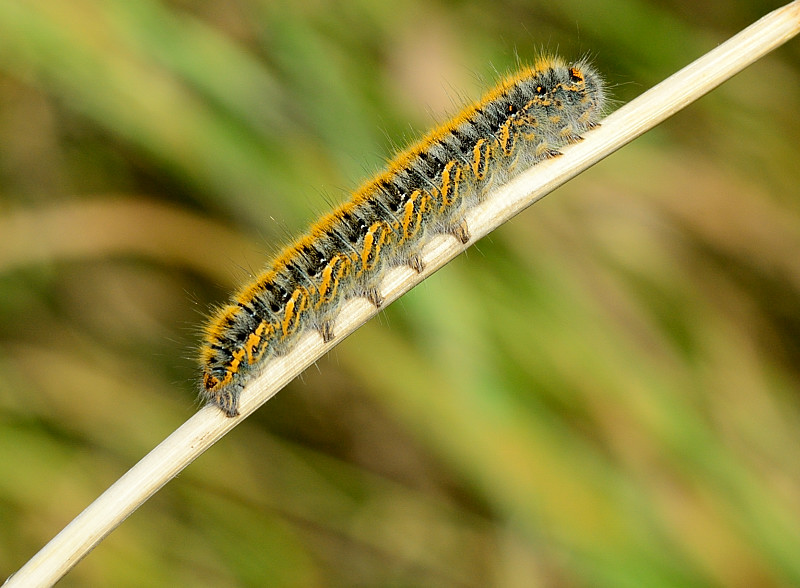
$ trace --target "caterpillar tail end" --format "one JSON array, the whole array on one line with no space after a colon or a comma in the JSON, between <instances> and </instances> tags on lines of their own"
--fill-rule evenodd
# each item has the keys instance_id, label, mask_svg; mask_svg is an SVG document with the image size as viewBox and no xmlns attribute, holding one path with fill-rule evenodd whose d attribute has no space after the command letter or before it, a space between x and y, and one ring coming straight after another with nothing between
<instances>
[{"instance_id":1,"label":"caterpillar tail end","mask_svg":"<svg viewBox=\"0 0 800 588\"><path fill-rule=\"evenodd\" d=\"M225 386L221 385L212 377L205 373L203 380L204 387L201 395L207 402L215 405L223 411L227 417L232 418L240 415L238 409L239 389L232 386Z\"/></svg>"},{"instance_id":2,"label":"caterpillar tail end","mask_svg":"<svg viewBox=\"0 0 800 588\"><path fill-rule=\"evenodd\" d=\"M238 401L235 399L233 394L226 393L215 398L211 401L215 404L224 412L227 417L231 418L239 416L240 414L238 410Z\"/></svg>"}]
</instances>

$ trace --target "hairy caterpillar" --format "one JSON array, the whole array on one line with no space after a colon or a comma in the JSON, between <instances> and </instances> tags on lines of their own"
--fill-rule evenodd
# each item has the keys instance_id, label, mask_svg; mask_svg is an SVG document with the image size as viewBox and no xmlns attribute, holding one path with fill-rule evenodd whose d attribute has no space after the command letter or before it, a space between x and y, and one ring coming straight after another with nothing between
<instances>
[{"instance_id":1,"label":"hairy caterpillar","mask_svg":"<svg viewBox=\"0 0 800 588\"><path fill-rule=\"evenodd\" d=\"M343 302L354 297L364 297L379 307L382 302L379 286L386 270L404 264L420 272L424 270L420 252L433 234L450 234L466 245L471 237L464 218L466 210L482 201L491 189L539 161L558 155L561 147L581 139L581 134L595 126L604 108L604 86L601 78L584 60L569 64L558 58L541 58L532 66L508 77L482 98L396 156L386 170L356 189L351 199L315 223L308 232L283 251L253 282L245 286L208 322L200 355L202 369L201 398L217 405L229 416L236 416L239 395L249 376L271 356L287 353L302 332L315 329L327 342L334 339L333 324Z\"/></svg>"}]
</instances>

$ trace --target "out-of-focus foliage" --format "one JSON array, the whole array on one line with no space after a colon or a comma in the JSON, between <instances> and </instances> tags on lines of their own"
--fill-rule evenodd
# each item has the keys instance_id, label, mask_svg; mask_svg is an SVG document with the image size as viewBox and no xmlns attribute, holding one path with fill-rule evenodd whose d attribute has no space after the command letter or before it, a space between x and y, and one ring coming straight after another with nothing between
<instances>
[{"instance_id":1,"label":"out-of-focus foliage","mask_svg":"<svg viewBox=\"0 0 800 588\"><path fill-rule=\"evenodd\" d=\"M756 586L800 583L800 47L796 40L581 176L480 243L350 338L157 494L70 573L62 585L311 586ZM549 50L571 59L588 53L606 76L617 104L623 104L778 5L764 2L558 2L403 0L312 1L0 0L0 575L10 574L196 408L193 348L205 314L291 237L381 165L396 145L403 145L517 65Z\"/></svg>"}]
</instances>

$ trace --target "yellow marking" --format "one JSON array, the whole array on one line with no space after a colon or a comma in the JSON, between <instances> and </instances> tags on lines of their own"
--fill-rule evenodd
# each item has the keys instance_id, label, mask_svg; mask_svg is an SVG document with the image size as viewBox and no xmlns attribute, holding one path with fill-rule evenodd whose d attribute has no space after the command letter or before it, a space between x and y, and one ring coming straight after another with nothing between
<instances>
[{"instance_id":1,"label":"yellow marking","mask_svg":"<svg viewBox=\"0 0 800 588\"><path fill-rule=\"evenodd\" d=\"M294 333L298 328L301 314L308 308L308 294L304 287L298 287L293 293L290 299L286 304L284 318L281 324L284 339Z\"/></svg>"},{"instance_id":2,"label":"yellow marking","mask_svg":"<svg viewBox=\"0 0 800 588\"><path fill-rule=\"evenodd\" d=\"M212 390L219 385L220 380L207 372L203 374L203 382L204 388L208 391Z\"/></svg>"},{"instance_id":3,"label":"yellow marking","mask_svg":"<svg viewBox=\"0 0 800 588\"><path fill-rule=\"evenodd\" d=\"M331 291L331 298L334 294L338 284L334 281L333 270L334 263L332 259L324 268L321 275L322 280L318 287L319 299L316 306L318 306L329 299L327 296L328 292Z\"/></svg>"},{"instance_id":4,"label":"yellow marking","mask_svg":"<svg viewBox=\"0 0 800 588\"><path fill-rule=\"evenodd\" d=\"M476 179L480 180L484 179L488 171L489 165L489 161L492 155L491 152L491 143L485 139L479 139L476 144L473 150L473 158L472 169Z\"/></svg>"},{"instance_id":5,"label":"yellow marking","mask_svg":"<svg viewBox=\"0 0 800 588\"><path fill-rule=\"evenodd\" d=\"M254 333L250 333L245 343L244 348L247 360L249 364L253 364L255 360L253 353L253 349L261 343L261 338L258 334ZM259 325L258 329L261 329L261 325Z\"/></svg>"},{"instance_id":6,"label":"yellow marking","mask_svg":"<svg viewBox=\"0 0 800 588\"><path fill-rule=\"evenodd\" d=\"M274 332L274 327L266 321L262 320L254 332L249 335L244 347L248 363L252 365L261 359L267 348L270 339Z\"/></svg>"},{"instance_id":7,"label":"yellow marking","mask_svg":"<svg viewBox=\"0 0 800 588\"><path fill-rule=\"evenodd\" d=\"M383 245L388 242L391 231L391 227L386 223L382 221L377 221L370 226L364 241L364 245L361 255L361 259L362 271L367 271L372 269L377 265Z\"/></svg>"},{"instance_id":8,"label":"yellow marking","mask_svg":"<svg viewBox=\"0 0 800 588\"><path fill-rule=\"evenodd\" d=\"M227 385L232 381L234 376L238 371L240 365L244 354L244 350L238 349L233 354L233 358L225 367L225 375L222 380L207 373L204 374L203 379L204 388L208 391L213 391L222 388Z\"/></svg>"},{"instance_id":9,"label":"yellow marking","mask_svg":"<svg viewBox=\"0 0 800 588\"><path fill-rule=\"evenodd\" d=\"M439 208L439 212L443 211L457 200L459 188L463 172L463 168L453 161L449 161L445 168L442 175L441 204Z\"/></svg>"},{"instance_id":10,"label":"yellow marking","mask_svg":"<svg viewBox=\"0 0 800 588\"><path fill-rule=\"evenodd\" d=\"M508 155L512 152L514 145L514 140L515 136L511 131L512 124L516 124L514 119L508 119L501 125L499 141L502 149L505 154Z\"/></svg>"},{"instance_id":11,"label":"yellow marking","mask_svg":"<svg viewBox=\"0 0 800 588\"><path fill-rule=\"evenodd\" d=\"M451 174L452 170L456 165L455 161L451 161L446 164L442 174L442 184L440 192L441 196L441 205L440 210L445 209L451 203L450 196L452 191L451 186Z\"/></svg>"},{"instance_id":12,"label":"yellow marking","mask_svg":"<svg viewBox=\"0 0 800 588\"><path fill-rule=\"evenodd\" d=\"M343 255L338 254L331 259L322 272L322 282L318 288L319 296L316 306L318 309L323 303L327 303L334 299L338 290L338 286L341 280L349 273L350 267L350 261L348 257Z\"/></svg>"},{"instance_id":13,"label":"yellow marking","mask_svg":"<svg viewBox=\"0 0 800 588\"><path fill-rule=\"evenodd\" d=\"M415 190L412 194L404 206L404 215L402 220L403 236L403 241L409 240L416 236L422 227L423 217L428 208L430 200L430 196L421 190Z\"/></svg>"},{"instance_id":14,"label":"yellow marking","mask_svg":"<svg viewBox=\"0 0 800 588\"><path fill-rule=\"evenodd\" d=\"M404 240L408 240L415 234L417 229L411 231L410 228L413 222L418 220L418 215L415 215L415 200L420 197L421 191L416 189L411 195L403 207L404 211L403 217L401 222L403 238Z\"/></svg>"},{"instance_id":15,"label":"yellow marking","mask_svg":"<svg viewBox=\"0 0 800 588\"><path fill-rule=\"evenodd\" d=\"M374 231L375 223L370 228L365 236L361 256L361 263L362 271L368 269L368 263L375 239Z\"/></svg>"}]
</instances>

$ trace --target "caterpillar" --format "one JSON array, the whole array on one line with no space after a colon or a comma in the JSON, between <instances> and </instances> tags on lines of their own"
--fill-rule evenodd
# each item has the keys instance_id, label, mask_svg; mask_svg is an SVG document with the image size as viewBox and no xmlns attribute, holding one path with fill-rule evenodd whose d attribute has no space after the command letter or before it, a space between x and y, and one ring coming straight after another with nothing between
<instances>
[{"instance_id":1,"label":"caterpillar","mask_svg":"<svg viewBox=\"0 0 800 588\"><path fill-rule=\"evenodd\" d=\"M327 342L335 338L333 324L345 300L363 296L378 308L382 302L379 286L387 270L404 264L420 272L424 271L421 250L433 235L450 234L465 245L471 240L465 212L484 200L491 190L532 165L560 154L559 149L582 139L581 135L597 125L605 104L603 78L584 60L568 63L557 57L542 57L535 64L503 79L492 91L397 155L383 171L354 191L352 198L316 222L309 230L274 259L260 275L234 295L229 304L217 310L206 326L199 357L202 371L200 394L203 401L214 403L229 417L237 416L239 396L246 382L268 358L287 353L302 333L313 329Z\"/></svg>"}]
</instances>

